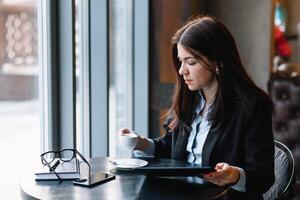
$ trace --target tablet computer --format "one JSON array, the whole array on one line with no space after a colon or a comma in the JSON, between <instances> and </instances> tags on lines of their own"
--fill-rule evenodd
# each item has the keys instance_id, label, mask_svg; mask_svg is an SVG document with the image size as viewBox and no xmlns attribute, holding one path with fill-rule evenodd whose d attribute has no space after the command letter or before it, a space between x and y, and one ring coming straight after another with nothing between
<instances>
[{"instance_id":1,"label":"tablet computer","mask_svg":"<svg viewBox=\"0 0 300 200\"><path fill-rule=\"evenodd\" d=\"M140 167L132 169L135 172L144 174L148 176L201 176L202 174L206 174L214 171L216 170L212 167L208 166L203 166L196 164L176 160L168 159L151 159L153 160L148 160L148 165L143 167Z\"/></svg>"},{"instance_id":2,"label":"tablet computer","mask_svg":"<svg viewBox=\"0 0 300 200\"><path fill-rule=\"evenodd\" d=\"M137 168L133 170L135 171L150 176L199 176L215 171L212 167L140 167L142 168Z\"/></svg>"}]
</instances>

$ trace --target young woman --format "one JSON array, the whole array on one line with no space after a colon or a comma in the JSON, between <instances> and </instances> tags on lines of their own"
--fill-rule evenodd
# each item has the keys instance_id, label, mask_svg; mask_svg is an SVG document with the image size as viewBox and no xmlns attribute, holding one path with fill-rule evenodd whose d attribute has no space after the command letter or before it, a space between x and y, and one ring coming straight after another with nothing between
<instances>
[{"instance_id":1,"label":"young woman","mask_svg":"<svg viewBox=\"0 0 300 200\"><path fill-rule=\"evenodd\" d=\"M158 158L171 158L215 167L216 171L204 176L206 180L221 186L230 184L230 199L262 199L262 195L271 187L274 181L274 148L271 119L272 105L271 101L265 93L255 85L246 72L243 66L234 40L230 32L222 23L211 17L206 16L191 21L177 31L172 40L172 55L177 77L176 85L173 96L173 103L169 111L167 119L164 125L166 132L165 136L154 139L150 139L139 136L135 149ZM119 131L120 134L134 133L134 131L124 128Z\"/></svg>"}]
</instances>

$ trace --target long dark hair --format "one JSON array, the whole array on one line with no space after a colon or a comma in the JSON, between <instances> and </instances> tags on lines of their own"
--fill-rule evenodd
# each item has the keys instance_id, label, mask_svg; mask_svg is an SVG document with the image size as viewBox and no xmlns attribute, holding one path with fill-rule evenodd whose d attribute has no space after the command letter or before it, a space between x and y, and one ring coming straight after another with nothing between
<instances>
[{"instance_id":1,"label":"long dark hair","mask_svg":"<svg viewBox=\"0 0 300 200\"><path fill-rule=\"evenodd\" d=\"M218 89L208 116L209 120L213 121L213 128L221 128L230 117L231 111L234 107L234 101L238 98L243 98L247 104L247 93L253 92L268 98L265 92L255 85L247 73L241 61L236 44L232 35L224 24L209 16L199 17L189 22L177 31L172 38L172 57L177 79L172 100L172 105L168 113L173 117L169 125L169 129L173 130L177 127L179 123L190 126L193 120L195 109L198 103L197 98L198 91L190 91L184 81L182 76L178 72L181 64L178 59L177 44L181 44L185 49L199 61L205 63L202 56L204 56L210 61L216 63L219 71L217 78L218 84ZM216 71L206 64L206 68L213 73Z\"/></svg>"}]
</instances>

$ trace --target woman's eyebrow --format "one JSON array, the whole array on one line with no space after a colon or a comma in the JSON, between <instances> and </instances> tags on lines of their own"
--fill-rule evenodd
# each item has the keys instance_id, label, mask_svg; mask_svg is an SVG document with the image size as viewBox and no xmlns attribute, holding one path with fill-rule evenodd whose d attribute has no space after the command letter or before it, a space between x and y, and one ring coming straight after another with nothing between
<instances>
[{"instance_id":1,"label":"woman's eyebrow","mask_svg":"<svg viewBox=\"0 0 300 200\"><path fill-rule=\"evenodd\" d=\"M196 59L193 57L186 57L182 59L178 56L177 58L180 60L185 60L192 59Z\"/></svg>"}]
</instances>

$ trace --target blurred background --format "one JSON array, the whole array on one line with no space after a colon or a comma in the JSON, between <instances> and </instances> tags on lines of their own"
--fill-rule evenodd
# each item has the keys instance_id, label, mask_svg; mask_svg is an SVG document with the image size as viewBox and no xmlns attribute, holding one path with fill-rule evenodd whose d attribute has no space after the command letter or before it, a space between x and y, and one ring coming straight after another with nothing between
<instances>
[{"instance_id":1,"label":"blurred background","mask_svg":"<svg viewBox=\"0 0 300 200\"><path fill-rule=\"evenodd\" d=\"M244 64L249 74L260 87L270 94L274 104L273 128L275 138L283 142L292 150L296 160L297 196L300 196L300 162L300 108L300 12L300 0L254 0L250 1L238 0L63 0L0 0L0 151L2 155L0 170L8 181L0 183L1 191L8 194L17 194L11 199L20 199L18 186L24 175L34 171L35 163L39 161L39 154L45 151L66 148L76 148L87 157L97 157L110 156L119 157L130 156L130 152L120 147L116 131L125 126L134 129L137 133L151 138L163 135L162 125L165 114L169 107L175 78L171 63L170 40L176 29L183 25L187 19L200 15L212 15L224 22L234 35Z\"/></svg>"}]
</instances>

